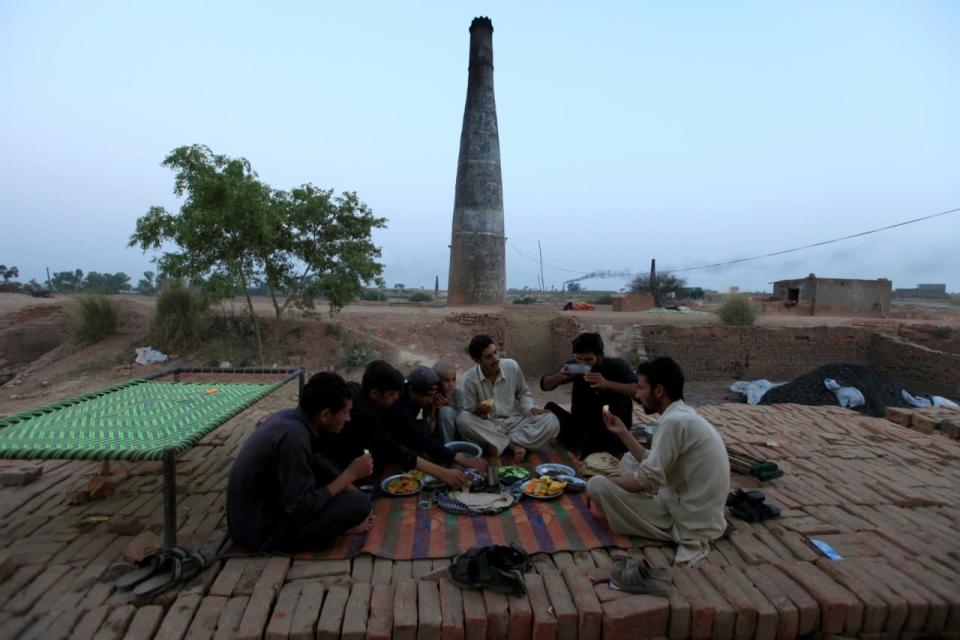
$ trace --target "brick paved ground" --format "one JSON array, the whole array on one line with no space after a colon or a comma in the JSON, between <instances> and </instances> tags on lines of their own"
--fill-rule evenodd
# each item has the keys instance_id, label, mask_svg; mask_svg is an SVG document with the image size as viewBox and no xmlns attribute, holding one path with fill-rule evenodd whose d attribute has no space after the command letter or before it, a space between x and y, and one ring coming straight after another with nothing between
<instances>
[{"instance_id":1,"label":"brick paved ground","mask_svg":"<svg viewBox=\"0 0 960 640\"><path fill-rule=\"evenodd\" d=\"M27 485L0 488L0 638L309 638L313 637L390 638L643 638L774 638L813 634L870 637L960 637L960 545L957 541L960 447L956 442L836 408L724 405L702 409L734 447L778 462L788 474L763 488L770 501L782 507L782 518L755 526L736 521L737 530L719 543L707 563L692 569L672 569L675 587L668 599L616 593L602 582L621 550L540 555L527 579L528 595L518 598L460 590L444 580L420 579L449 563L445 560L392 561L363 556L350 561L303 562L275 556L218 561L192 583L144 604L113 588L113 578L124 570L125 558L153 540L161 522L160 468L155 464L113 464L114 495L71 506L69 497L86 488L96 463L44 462L42 476ZM224 487L231 457L257 420L292 401L295 390L288 387L235 418L182 457L179 466L181 542L214 552L224 540ZM825 540L845 558L837 563L818 556L805 539ZM671 549L635 550L657 566L670 566ZM751 486L742 476L733 476L738 486Z\"/></svg>"}]
</instances>

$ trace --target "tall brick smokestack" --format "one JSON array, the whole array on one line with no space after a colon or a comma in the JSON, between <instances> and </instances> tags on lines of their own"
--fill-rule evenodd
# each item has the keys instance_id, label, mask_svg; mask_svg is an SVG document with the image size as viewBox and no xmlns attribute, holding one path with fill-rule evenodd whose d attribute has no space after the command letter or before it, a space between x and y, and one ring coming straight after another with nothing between
<instances>
[{"instance_id":1,"label":"tall brick smokestack","mask_svg":"<svg viewBox=\"0 0 960 640\"><path fill-rule=\"evenodd\" d=\"M453 218L448 294L448 304L453 305L503 305L505 293L505 244L503 202L499 142L493 79L493 27L489 18L477 17L471 23L468 85L461 136Z\"/></svg>"}]
</instances>

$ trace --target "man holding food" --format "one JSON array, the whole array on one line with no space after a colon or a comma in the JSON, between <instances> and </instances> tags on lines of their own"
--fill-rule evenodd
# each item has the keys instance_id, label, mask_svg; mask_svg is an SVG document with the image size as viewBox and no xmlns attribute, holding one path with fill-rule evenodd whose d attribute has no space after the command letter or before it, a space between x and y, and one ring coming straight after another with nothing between
<instances>
[{"instance_id":1,"label":"man holding food","mask_svg":"<svg viewBox=\"0 0 960 640\"><path fill-rule=\"evenodd\" d=\"M367 531L372 523L370 498L355 488L353 483L373 472L373 459L367 450L355 458L342 471L328 456L336 436L350 419L352 393L346 382L335 373L319 373L311 377L300 393L298 407L278 412L270 417L251 434L241 448L231 468L227 490L227 514L229 534L234 542L255 551L270 552L291 552L315 549L327 543L340 534Z\"/></svg>"},{"instance_id":2,"label":"man holding food","mask_svg":"<svg viewBox=\"0 0 960 640\"><path fill-rule=\"evenodd\" d=\"M650 452L643 449L618 417L610 413L606 414L606 428L619 438L628 450L621 461L620 475L612 477L595 476L588 481L587 492L615 533L672 541L678 545L674 561L679 565L691 565L707 557L711 541L722 536L726 528L724 509L730 483L729 459L721 436L711 424L683 402L683 374L676 362L665 356L640 364L636 399L648 414L659 413L661 417L653 437Z\"/></svg>"},{"instance_id":3,"label":"man holding food","mask_svg":"<svg viewBox=\"0 0 960 640\"><path fill-rule=\"evenodd\" d=\"M523 461L528 449L533 450L540 448L557 435L560 426L556 416L544 409L537 409L518 363L514 360L499 357L498 348L489 335L476 335L470 342L468 351L476 366L465 372L462 379L462 388L464 396L464 409L457 418L457 427L464 437L481 445L487 453L499 455L508 449L517 461Z\"/></svg>"},{"instance_id":4,"label":"man holding food","mask_svg":"<svg viewBox=\"0 0 960 640\"><path fill-rule=\"evenodd\" d=\"M604 356L604 341L598 333L582 333L573 340L572 349L574 359L567 362L556 373L544 375L539 382L543 391L551 391L564 384L572 383L570 412L553 402L547 403L545 409L557 416L560 426L558 441L581 458L601 450L618 456L627 450L619 439L608 431L604 423L604 405L626 425L632 425L633 398L637 387L637 378L626 361L618 358Z\"/></svg>"}]
</instances>

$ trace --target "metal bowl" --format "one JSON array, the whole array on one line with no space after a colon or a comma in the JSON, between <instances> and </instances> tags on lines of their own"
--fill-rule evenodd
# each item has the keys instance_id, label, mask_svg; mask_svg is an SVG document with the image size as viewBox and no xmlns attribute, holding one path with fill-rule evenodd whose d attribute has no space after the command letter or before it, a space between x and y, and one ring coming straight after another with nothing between
<instances>
[{"instance_id":1,"label":"metal bowl","mask_svg":"<svg viewBox=\"0 0 960 640\"><path fill-rule=\"evenodd\" d=\"M481 447L474 443L466 441L452 441L445 444L444 446L455 454L458 453L462 453L470 457L480 457L483 452Z\"/></svg>"},{"instance_id":2,"label":"metal bowl","mask_svg":"<svg viewBox=\"0 0 960 640\"><path fill-rule=\"evenodd\" d=\"M586 490L587 486L586 480L575 476L563 475L555 476L555 479L568 483L565 489L566 491L579 492Z\"/></svg>"},{"instance_id":3,"label":"metal bowl","mask_svg":"<svg viewBox=\"0 0 960 640\"><path fill-rule=\"evenodd\" d=\"M396 474L385 478L382 480L380 487L384 494L398 497L415 495L420 492L423 486L423 482L419 479L409 474ZM416 483L416 489L408 492L392 492L388 489L388 485L393 481L399 479L406 479L407 477Z\"/></svg>"},{"instance_id":4,"label":"metal bowl","mask_svg":"<svg viewBox=\"0 0 960 640\"><path fill-rule=\"evenodd\" d=\"M572 467L557 463L546 463L538 465L535 469L536 474L540 476L553 476L553 477L561 475L572 476L576 476L576 471Z\"/></svg>"},{"instance_id":5,"label":"metal bowl","mask_svg":"<svg viewBox=\"0 0 960 640\"><path fill-rule=\"evenodd\" d=\"M572 364L567 364L566 367L567 373L574 376L585 375L591 371L592 367L588 365L579 363Z\"/></svg>"}]
</instances>

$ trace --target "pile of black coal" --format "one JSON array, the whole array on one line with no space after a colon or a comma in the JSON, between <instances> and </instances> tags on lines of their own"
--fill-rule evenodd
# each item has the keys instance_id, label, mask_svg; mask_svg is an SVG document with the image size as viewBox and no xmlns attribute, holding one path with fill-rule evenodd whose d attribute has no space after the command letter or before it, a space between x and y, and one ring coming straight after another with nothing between
<instances>
[{"instance_id":1,"label":"pile of black coal","mask_svg":"<svg viewBox=\"0 0 960 640\"><path fill-rule=\"evenodd\" d=\"M762 397L760 404L792 403L807 405L838 405L836 394L825 387L824 380L832 378L842 386L854 387L862 393L866 403L854 410L866 415L883 417L885 407L909 407L901 395L901 391L907 388L902 382L882 372L865 366L853 364L827 364L784 385L769 390Z\"/></svg>"}]
</instances>

